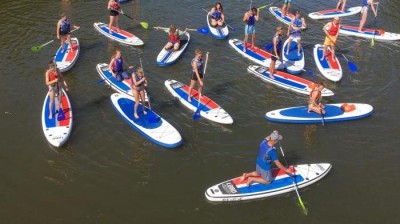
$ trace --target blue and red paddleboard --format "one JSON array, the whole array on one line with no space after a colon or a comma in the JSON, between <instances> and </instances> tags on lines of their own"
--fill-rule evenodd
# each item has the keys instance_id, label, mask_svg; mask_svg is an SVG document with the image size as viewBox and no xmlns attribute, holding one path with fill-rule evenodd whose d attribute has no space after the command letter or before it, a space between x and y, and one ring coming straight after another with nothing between
<instances>
[{"instance_id":1,"label":"blue and red paddleboard","mask_svg":"<svg viewBox=\"0 0 400 224\"><path fill-rule=\"evenodd\" d=\"M315 183L328 174L332 167L330 163L321 163L317 164L309 164L290 166L293 176L290 176L283 171L277 168L272 170L273 181L269 184L252 183L250 186L246 186L247 178L242 181L240 176L213 186L207 189L205 193L206 198L210 201L218 202L231 201L238 201L256 199L264 198L287 193L295 190L295 188L303 188Z\"/></svg>"},{"instance_id":2,"label":"blue and red paddleboard","mask_svg":"<svg viewBox=\"0 0 400 224\"><path fill-rule=\"evenodd\" d=\"M337 57L333 58L330 47L327 48L327 53L326 57L322 60L319 60L322 58L323 54L323 46L324 45L316 44L313 51L314 55L314 59L317 66L322 75L328 79L335 82L340 81L342 77L342 69L339 62Z\"/></svg>"},{"instance_id":3,"label":"blue and red paddleboard","mask_svg":"<svg viewBox=\"0 0 400 224\"><path fill-rule=\"evenodd\" d=\"M269 66L271 62L271 53L267 52L267 51L257 47L251 48L250 49L251 45L250 43L246 43L246 52L243 51L243 41L238 39L229 39L229 44L238 52L243 56L256 63L263 66L268 67L270 67ZM280 61L276 61L276 69L284 69L284 66Z\"/></svg>"},{"instance_id":4,"label":"blue and red paddleboard","mask_svg":"<svg viewBox=\"0 0 400 224\"><path fill-rule=\"evenodd\" d=\"M233 120L231 116L222 108L216 103L212 100L203 94L200 100L200 105L199 102L199 95L197 90L193 89L191 94L192 98L190 103L188 100L188 92L189 86L186 85L178 81L172 80L166 80L165 85L172 95L178 99L181 103L192 111L197 111L198 107L200 110L200 116L215 122L223 124L232 124Z\"/></svg>"},{"instance_id":5,"label":"blue and red paddleboard","mask_svg":"<svg viewBox=\"0 0 400 224\"><path fill-rule=\"evenodd\" d=\"M347 121L351 120L360 119L369 116L373 113L373 107L367 104L353 103L347 103L345 107L349 106L350 110L346 111L343 106L343 102L338 104L329 104L325 105L325 109L326 113L323 117L323 122L332 122ZM297 107L293 107L275 110L266 113L265 118L270 121L276 122L287 123L299 123L303 124L318 123L322 123L322 118L320 114L313 112L307 112L308 108L307 106L301 106Z\"/></svg>"},{"instance_id":6,"label":"blue and red paddleboard","mask_svg":"<svg viewBox=\"0 0 400 224\"><path fill-rule=\"evenodd\" d=\"M253 65L248 66L248 71L253 74L262 79L263 81L268 82L283 88L299 93L309 95L312 90L316 84L316 83L310 81L297 76L282 72L278 71L277 70L273 80L269 75L269 72L267 68L261 66ZM321 92L321 96L333 96L334 94L330 89L324 88Z\"/></svg>"},{"instance_id":7,"label":"blue and red paddleboard","mask_svg":"<svg viewBox=\"0 0 400 224\"><path fill-rule=\"evenodd\" d=\"M153 111L146 107L145 108L147 114L143 114L143 106L139 103L138 112L139 118L134 118L134 98L125 96L118 93L113 93L111 97L112 104L119 115L133 128L145 137L151 141L161 146L168 148L173 148L177 147L182 144L182 138L178 131L170 124Z\"/></svg>"},{"instance_id":8,"label":"blue and red paddleboard","mask_svg":"<svg viewBox=\"0 0 400 224\"><path fill-rule=\"evenodd\" d=\"M69 70L73 67L77 60L79 56L80 50L80 45L78 39L75 37L71 37L71 43L66 42L64 47L64 51L63 52L60 45L60 47L56 53L55 57L55 61L57 66L57 68L59 68L61 72L65 72ZM73 45L72 46L72 47L69 46ZM70 48L72 49L67 49Z\"/></svg>"},{"instance_id":9,"label":"blue and red paddleboard","mask_svg":"<svg viewBox=\"0 0 400 224\"><path fill-rule=\"evenodd\" d=\"M124 44L135 46L140 46L144 44L142 40L133 34L121 29L118 32L116 27L112 27L111 30L112 30L110 35L108 24L106 24L99 22L97 22L93 24L94 28L103 35L109 38Z\"/></svg>"},{"instance_id":10,"label":"blue and red paddleboard","mask_svg":"<svg viewBox=\"0 0 400 224\"><path fill-rule=\"evenodd\" d=\"M49 109L50 98L48 92L44 101L42 112L42 126L44 134L49 143L54 146L59 147L63 145L68 139L71 133L73 121L73 117L72 108L68 97L65 91L62 89L61 103L62 101L62 112L55 112L60 106L58 103L58 97L60 96L55 97L55 101L52 110L53 118L49 119L50 110Z\"/></svg>"},{"instance_id":11,"label":"blue and red paddleboard","mask_svg":"<svg viewBox=\"0 0 400 224\"><path fill-rule=\"evenodd\" d=\"M374 38L374 40L385 41L393 41L400 40L400 34L396 33L385 32L384 30L380 29L363 29L363 32L358 32L358 27L354 26L344 25L343 24L338 32L344 35L354 36L371 39Z\"/></svg>"},{"instance_id":12,"label":"blue and red paddleboard","mask_svg":"<svg viewBox=\"0 0 400 224\"><path fill-rule=\"evenodd\" d=\"M341 17L354 15L360 12L362 8L361 6L356 6L358 7L352 7L344 10L344 12L339 11L341 10L333 9L323 10L321 11L309 13L308 16L312 19L328 19L336 17Z\"/></svg>"},{"instance_id":13,"label":"blue and red paddleboard","mask_svg":"<svg viewBox=\"0 0 400 224\"><path fill-rule=\"evenodd\" d=\"M288 55L286 54L288 46L289 38L284 42L282 53L282 59L285 67L287 71L288 72L292 74L300 74L304 69L305 63L304 52L302 47L300 47L300 54L298 54L298 43L296 39L293 39L290 46Z\"/></svg>"}]
</instances>

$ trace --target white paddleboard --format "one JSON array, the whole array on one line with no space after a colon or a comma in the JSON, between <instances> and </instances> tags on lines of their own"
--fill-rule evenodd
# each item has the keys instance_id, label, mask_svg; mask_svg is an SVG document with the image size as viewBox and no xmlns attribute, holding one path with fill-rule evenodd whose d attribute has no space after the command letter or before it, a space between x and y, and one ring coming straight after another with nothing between
<instances>
[{"instance_id":1,"label":"white paddleboard","mask_svg":"<svg viewBox=\"0 0 400 224\"><path fill-rule=\"evenodd\" d=\"M180 42L180 49L177 51L172 50L174 49L165 50L164 46L157 57L157 64L161 66L165 66L170 65L176 62L181 56L187 47L190 41L190 36L189 32L185 32L186 39L181 39Z\"/></svg>"},{"instance_id":2,"label":"white paddleboard","mask_svg":"<svg viewBox=\"0 0 400 224\"><path fill-rule=\"evenodd\" d=\"M351 36L355 36L370 39L374 38L374 40L383 41L393 41L400 40L400 34L398 33L393 33L387 32L381 29L363 29L363 32L358 32L358 27L354 26L342 25L339 31L340 34Z\"/></svg>"},{"instance_id":3,"label":"white paddleboard","mask_svg":"<svg viewBox=\"0 0 400 224\"><path fill-rule=\"evenodd\" d=\"M112 31L110 35L110 30L107 24L101 22L97 22L93 24L94 28L103 35L111 39L119 42L125 44L135 46L141 46L145 43L142 40L133 34L121 29L118 32L116 27L112 27Z\"/></svg>"},{"instance_id":4,"label":"white paddleboard","mask_svg":"<svg viewBox=\"0 0 400 224\"><path fill-rule=\"evenodd\" d=\"M361 12L362 7L360 6L356 6L358 7L351 7L344 10L344 12L339 11L341 10L333 9L329 9L316 12L309 13L308 16L312 19L317 19L315 20L322 19L328 19L336 17L342 17L354 15Z\"/></svg>"}]
</instances>

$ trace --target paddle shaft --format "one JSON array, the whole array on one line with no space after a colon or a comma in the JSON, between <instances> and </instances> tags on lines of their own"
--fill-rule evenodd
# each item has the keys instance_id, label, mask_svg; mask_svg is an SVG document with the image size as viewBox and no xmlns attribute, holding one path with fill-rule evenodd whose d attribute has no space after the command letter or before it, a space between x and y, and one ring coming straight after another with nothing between
<instances>
[{"instance_id":1,"label":"paddle shaft","mask_svg":"<svg viewBox=\"0 0 400 224\"><path fill-rule=\"evenodd\" d=\"M374 46L374 41L376 33L376 22L377 16L375 16L374 21L374 33L373 37L371 41L371 46ZM379 3L377 4L376 13L378 13Z\"/></svg>"},{"instance_id":2,"label":"paddle shaft","mask_svg":"<svg viewBox=\"0 0 400 224\"><path fill-rule=\"evenodd\" d=\"M272 3L271 3L258 7L259 10L271 5L272 5L281 1L283 0L278 0L276 1Z\"/></svg>"}]
</instances>

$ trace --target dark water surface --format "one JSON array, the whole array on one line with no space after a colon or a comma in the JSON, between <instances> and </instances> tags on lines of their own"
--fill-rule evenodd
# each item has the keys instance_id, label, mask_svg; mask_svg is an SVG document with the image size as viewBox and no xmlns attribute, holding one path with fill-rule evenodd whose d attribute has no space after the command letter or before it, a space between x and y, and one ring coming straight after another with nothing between
<instances>
[{"instance_id":1,"label":"dark water surface","mask_svg":"<svg viewBox=\"0 0 400 224\"><path fill-rule=\"evenodd\" d=\"M351 61L359 66L359 73L350 73L344 59L339 56L345 74L340 83L328 83L328 87L335 92L335 96L324 101L329 103L358 102L374 105L374 115L358 121L320 125L290 125L267 122L263 116L269 110L304 104L306 97L264 83L246 71L249 62L229 47L227 40L216 40L198 33L192 33L192 41L182 59L170 67L156 66L156 57L168 38L165 33L151 29L146 30L124 17L120 18L121 26L139 36L146 44L142 47L123 46L104 37L94 30L92 24L98 21L107 22L106 1L84 1L72 0L68 3L50 0L0 2L1 27L0 32L1 55L0 68L0 150L0 223L276 223L398 223L400 219L399 129L399 75L397 71L400 48L399 43L376 43L375 48L370 48L370 41L351 37L341 37L338 44ZM263 200L231 204L211 204L205 200L204 191L210 186L253 169L258 146L262 138L273 129L278 129L284 136L283 146L288 162L292 164L328 162L334 166L332 172L318 183L299 191L310 212L307 217L301 213L295 193ZM95 68L97 63L108 62L115 47L121 48L126 60L135 65L139 65L139 54L143 53L144 66L150 83L149 91L152 96L152 107L180 131L184 139L183 145L177 149L168 150L149 142L131 128L114 112L109 99L112 90L101 84L95 84L100 79ZM44 137L41 126L41 109L47 89L44 83L44 74L49 59L57 50L58 42L47 46L37 53L31 52L30 48L55 38L55 26L60 11L70 12L72 20L82 28L74 34L81 42L81 55L75 67L64 75L71 89L69 93L75 116L72 135L66 145L58 149L51 147ZM196 48L211 52L203 92L217 102L232 115L235 122L232 126L215 124L204 119L194 123L191 113L173 99L164 86L164 81L170 78L189 83L190 61ZM126 12L151 26L167 26L173 23L180 27L197 28L205 26L205 14L200 8L209 8L215 1L174 0L162 1L132 1L123 5ZM377 25L391 32L400 33L400 2L383 0L379 8ZM304 34L303 41L306 54L306 69L318 72L312 57L312 46L323 41L322 22L307 19L310 27ZM244 10L248 9L250 1L234 0L223 2L228 23L239 30L229 36L242 39L243 25L241 21ZM260 46L270 42L274 27L280 23L264 8L258 26L256 43ZM292 9L298 8L307 14L313 11L334 7L336 2L293 0ZM344 20L348 24L358 24L358 15ZM319 81L322 77L312 77L304 73L303 78ZM366 27L374 26L371 12ZM256 0L252 3L258 7L268 2ZM348 6L357 6L358 1L348 1Z\"/></svg>"}]
</instances>

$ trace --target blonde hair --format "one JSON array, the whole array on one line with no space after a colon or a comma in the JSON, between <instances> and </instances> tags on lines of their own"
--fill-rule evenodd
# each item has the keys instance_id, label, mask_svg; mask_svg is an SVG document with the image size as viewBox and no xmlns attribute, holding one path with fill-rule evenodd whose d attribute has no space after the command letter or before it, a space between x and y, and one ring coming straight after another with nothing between
<instances>
[{"instance_id":1,"label":"blonde hair","mask_svg":"<svg viewBox=\"0 0 400 224\"><path fill-rule=\"evenodd\" d=\"M196 49L195 51L195 55L202 54L202 51L200 49Z\"/></svg>"}]
</instances>

